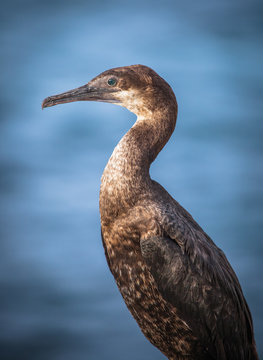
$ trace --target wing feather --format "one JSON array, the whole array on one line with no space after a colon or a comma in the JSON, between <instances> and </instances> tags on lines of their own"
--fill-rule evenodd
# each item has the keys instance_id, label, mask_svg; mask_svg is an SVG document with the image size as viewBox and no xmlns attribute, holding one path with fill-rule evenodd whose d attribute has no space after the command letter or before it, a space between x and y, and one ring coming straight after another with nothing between
<instances>
[{"instance_id":1,"label":"wing feather","mask_svg":"<svg viewBox=\"0 0 263 360\"><path fill-rule=\"evenodd\" d=\"M178 236L174 239L168 236L147 238L140 241L141 252L162 296L179 311L183 319L189 324L208 350L213 359L226 359L241 360L256 359L253 349L253 331L251 315L237 278L223 252L209 239L205 233L200 232L199 236L206 236L205 240L201 238L192 239L190 229L186 241L182 241L182 237ZM199 228L194 234L198 234Z\"/></svg>"}]
</instances>

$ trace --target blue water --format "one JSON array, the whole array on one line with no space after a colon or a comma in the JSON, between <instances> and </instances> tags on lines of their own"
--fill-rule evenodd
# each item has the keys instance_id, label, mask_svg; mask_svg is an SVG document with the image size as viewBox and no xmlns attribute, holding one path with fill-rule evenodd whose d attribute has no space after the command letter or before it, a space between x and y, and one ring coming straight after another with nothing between
<instances>
[{"instance_id":1,"label":"blue water","mask_svg":"<svg viewBox=\"0 0 263 360\"><path fill-rule=\"evenodd\" d=\"M263 119L263 49L262 45L263 25L263 1L228 0L149 1L49 1L11 0L1 4L0 27L1 50L0 149L1 238L0 247L1 330L0 334L1 360L12 360L153 359L164 359L161 353L150 345L127 310L107 267L101 242L98 204L100 177L113 148L135 120L135 116L124 109L109 104L95 103L72 103L41 111L41 101L47 96L82 85L101 72L111 67L142 63L153 68L170 83L174 90L179 104L178 124L175 133L152 167L151 173L194 217L226 254L238 275L253 316L258 349L263 355L263 289L262 276L263 190L262 141Z\"/></svg>"}]
</instances>

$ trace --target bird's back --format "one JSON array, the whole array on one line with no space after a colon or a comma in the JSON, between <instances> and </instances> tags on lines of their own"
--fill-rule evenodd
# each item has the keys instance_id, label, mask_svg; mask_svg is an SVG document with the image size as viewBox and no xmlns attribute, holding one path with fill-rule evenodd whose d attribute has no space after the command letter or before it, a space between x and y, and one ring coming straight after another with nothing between
<instances>
[{"instance_id":1,"label":"bird's back","mask_svg":"<svg viewBox=\"0 0 263 360\"><path fill-rule=\"evenodd\" d=\"M157 284L159 290L162 295L169 303L174 305L181 315L201 341L208 349L209 354L216 359L258 359L255 348L252 320L251 315L238 280L232 268L222 250L218 248L210 238L194 220L190 214L182 207L157 183L153 182L157 206L160 216L157 220L163 230L163 236L143 240L141 247L144 257ZM150 250L146 248L150 245Z\"/></svg>"}]
</instances>

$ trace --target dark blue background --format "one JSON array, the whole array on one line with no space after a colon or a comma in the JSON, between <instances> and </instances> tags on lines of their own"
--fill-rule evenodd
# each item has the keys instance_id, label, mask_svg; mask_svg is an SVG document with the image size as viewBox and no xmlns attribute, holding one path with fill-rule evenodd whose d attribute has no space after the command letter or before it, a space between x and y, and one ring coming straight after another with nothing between
<instances>
[{"instance_id":1,"label":"dark blue background","mask_svg":"<svg viewBox=\"0 0 263 360\"><path fill-rule=\"evenodd\" d=\"M101 72L112 67L141 63L153 68L170 83L174 90L179 104L178 124L175 133L152 167L151 173L194 217L226 254L238 275L253 315L258 349L263 354L262 216L263 204L262 130L263 126L263 45L263 1L228 0L144 1L22 1L11 0L1 4L0 34L1 44L1 120L0 124L1 208L0 278L1 292L1 359L6 360L163 359L162 354L147 342L126 308L107 267L101 242L98 204L100 177L113 148L135 120L135 116L123 108L101 103L73 103L41 111L41 103L44 97L82 85Z\"/></svg>"}]
</instances>

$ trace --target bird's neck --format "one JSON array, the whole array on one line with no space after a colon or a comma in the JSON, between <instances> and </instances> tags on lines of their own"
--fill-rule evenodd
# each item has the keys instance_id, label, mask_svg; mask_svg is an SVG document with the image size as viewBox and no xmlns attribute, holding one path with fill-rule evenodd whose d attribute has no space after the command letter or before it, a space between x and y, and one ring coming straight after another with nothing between
<instances>
[{"instance_id":1,"label":"bird's neck","mask_svg":"<svg viewBox=\"0 0 263 360\"><path fill-rule=\"evenodd\" d=\"M139 200L151 185L151 181L149 173L150 166L170 137L175 127L177 112L175 107L170 106L154 112L145 116L138 116L137 120L133 127L125 134L114 150L106 166L101 180L100 201L100 210L102 220L113 219L124 213Z\"/></svg>"}]
</instances>

